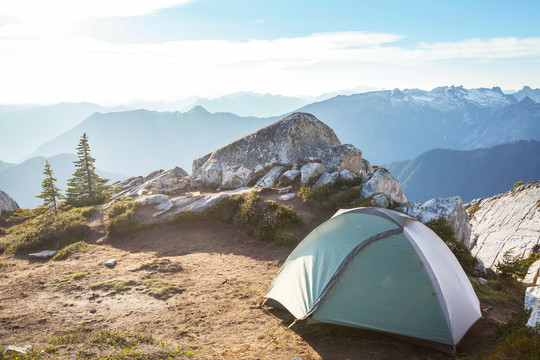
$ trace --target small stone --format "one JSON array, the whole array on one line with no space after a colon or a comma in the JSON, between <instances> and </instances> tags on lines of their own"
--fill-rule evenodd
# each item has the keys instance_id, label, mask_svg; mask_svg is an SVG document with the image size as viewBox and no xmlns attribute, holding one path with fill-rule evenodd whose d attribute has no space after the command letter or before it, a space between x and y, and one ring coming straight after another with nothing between
<instances>
[{"instance_id":1,"label":"small stone","mask_svg":"<svg viewBox=\"0 0 540 360\"><path fill-rule=\"evenodd\" d=\"M58 252L56 251L49 250L45 250L40 252L35 253L31 253L27 256L34 258L38 258L43 259L49 258L53 256Z\"/></svg>"},{"instance_id":2,"label":"small stone","mask_svg":"<svg viewBox=\"0 0 540 360\"><path fill-rule=\"evenodd\" d=\"M485 284L489 282L487 279L480 277L476 279L482 284Z\"/></svg>"},{"instance_id":3,"label":"small stone","mask_svg":"<svg viewBox=\"0 0 540 360\"><path fill-rule=\"evenodd\" d=\"M279 199L285 201L286 201L290 200L296 196L296 194L294 193L288 193L290 194L285 194L280 196Z\"/></svg>"},{"instance_id":4,"label":"small stone","mask_svg":"<svg viewBox=\"0 0 540 360\"><path fill-rule=\"evenodd\" d=\"M31 345L25 345L22 347L15 346L11 345L8 345L5 349L4 354L17 353L25 354L31 351L33 351L33 346Z\"/></svg>"},{"instance_id":5,"label":"small stone","mask_svg":"<svg viewBox=\"0 0 540 360\"><path fill-rule=\"evenodd\" d=\"M117 262L117 260L115 259L110 259L105 262L105 266L112 269L113 268L116 266Z\"/></svg>"},{"instance_id":6,"label":"small stone","mask_svg":"<svg viewBox=\"0 0 540 360\"><path fill-rule=\"evenodd\" d=\"M290 185L286 187L279 190L278 192L281 194L285 194L289 193L292 189L293 187Z\"/></svg>"}]
</instances>

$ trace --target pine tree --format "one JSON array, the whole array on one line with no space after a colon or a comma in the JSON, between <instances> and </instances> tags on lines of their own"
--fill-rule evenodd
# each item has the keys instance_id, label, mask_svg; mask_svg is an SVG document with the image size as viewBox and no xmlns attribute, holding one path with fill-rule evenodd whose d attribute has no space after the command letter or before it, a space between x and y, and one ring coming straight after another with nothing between
<instances>
[{"instance_id":1,"label":"pine tree","mask_svg":"<svg viewBox=\"0 0 540 360\"><path fill-rule=\"evenodd\" d=\"M36 196L37 197L43 199L43 207L46 208L53 209L56 216L57 214L58 202L62 197L60 190L54 183L58 180L52 175L55 175L48 161L46 161L45 167L43 173L45 175L45 179L42 182L42 190L41 194Z\"/></svg>"},{"instance_id":2,"label":"pine tree","mask_svg":"<svg viewBox=\"0 0 540 360\"><path fill-rule=\"evenodd\" d=\"M99 177L95 172L95 159L90 156L90 149L86 133L84 133L78 145L77 150L78 160L74 162L76 169L72 177L68 182L68 188L66 194L66 202L71 205L77 206L81 206L97 204L103 202L107 197L108 186L106 184L108 180Z\"/></svg>"}]
</instances>

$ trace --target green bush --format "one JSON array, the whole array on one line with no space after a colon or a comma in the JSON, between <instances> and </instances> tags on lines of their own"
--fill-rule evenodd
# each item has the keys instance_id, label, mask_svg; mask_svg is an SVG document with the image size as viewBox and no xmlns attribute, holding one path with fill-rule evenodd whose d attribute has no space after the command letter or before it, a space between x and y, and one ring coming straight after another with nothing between
<instances>
[{"instance_id":1,"label":"green bush","mask_svg":"<svg viewBox=\"0 0 540 360\"><path fill-rule=\"evenodd\" d=\"M65 212L61 212L56 216L50 213L45 213L35 217L11 229L8 235L0 239L0 252L13 253L19 251L29 251L59 248L74 242L84 240L88 234L90 229L86 224L86 217L89 213L88 209L84 208L72 209Z\"/></svg>"},{"instance_id":2,"label":"green bush","mask_svg":"<svg viewBox=\"0 0 540 360\"><path fill-rule=\"evenodd\" d=\"M265 200L260 197L256 192L252 192L246 195L241 195L229 196L222 198L219 202L200 213L189 211L182 212L176 215L174 222L182 224L196 222L209 219L218 219L226 222L238 224L249 234L257 238L267 240L273 240L276 244L283 245L293 244L294 240L294 235L284 232L302 224L302 219L290 208L283 205L278 202Z\"/></svg>"},{"instance_id":3,"label":"green bush","mask_svg":"<svg viewBox=\"0 0 540 360\"><path fill-rule=\"evenodd\" d=\"M431 220L425 223L425 225L435 232L445 243L452 252L462 267L465 272L469 275L473 275L474 265L477 261L477 260L470 252L468 248L462 243L456 240L455 234L445 217L439 217L439 218Z\"/></svg>"},{"instance_id":4,"label":"green bush","mask_svg":"<svg viewBox=\"0 0 540 360\"><path fill-rule=\"evenodd\" d=\"M0 227L9 227L18 224L35 217L43 213L43 211L38 209L26 209L20 208L12 212L8 211L3 211L0 215Z\"/></svg>"},{"instance_id":5,"label":"green bush","mask_svg":"<svg viewBox=\"0 0 540 360\"><path fill-rule=\"evenodd\" d=\"M475 279L470 279L476 294L481 301L490 303L513 304L523 308L524 299L525 285L513 279L504 278L490 279L487 283L483 284Z\"/></svg>"},{"instance_id":6,"label":"green bush","mask_svg":"<svg viewBox=\"0 0 540 360\"><path fill-rule=\"evenodd\" d=\"M338 188L333 184L326 184L321 186L316 187L302 186L298 192L298 196L303 199L303 201L316 206L323 208L328 200L338 192Z\"/></svg>"},{"instance_id":7,"label":"green bush","mask_svg":"<svg viewBox=\"0 0 540 360\"><path fill-rule=\"evenodd\" d=\"M108 234L121 234L133 231L137 229L138 223L135 216L135 212L140 203L131 201L131 199L128 198L120 200L113 203L108 211L109 220L106 227Z\"/></svg>"},{"instance_id":8,"label":"green bush","mask_svg":"<svg viewBox=\"0 0 540 360\"><path fill-rule=\"evenodd\" d=\"M372 206L370 204L372 197L365 199L360 198L361 188L353 187L343 189L339 184L326 184L325 185L314 187L301 187L297 195L304 200L303 201L315 206L331 211L336 211L342 208L347 208L363 206ZM360 206L358 202L362 202Z\"/></svg>"}]
</instances>

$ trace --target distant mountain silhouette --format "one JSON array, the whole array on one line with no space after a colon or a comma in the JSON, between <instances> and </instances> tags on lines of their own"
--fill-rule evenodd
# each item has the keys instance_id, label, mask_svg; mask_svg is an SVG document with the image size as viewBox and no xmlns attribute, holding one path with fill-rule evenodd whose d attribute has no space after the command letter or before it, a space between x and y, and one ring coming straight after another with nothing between
<instances>
[{"instance_id":1,"label":"distant mountain silhouette","mask_svg":"<svg viewBox=\"0 0 540 360\"><path fill-rule=\"evenodd\" d=\"M0 160L0 173L9 168L15 165L15 164L4 162Z\"/></svg>"},{"instance_id":2,"label":"distant mountain silhouette","mask_svg":"<svg viewBox=\"0 0 540 360\"><path fill-rule=\"evenodd\" d=\"M75 127L41 146L35 151L34 156L50 156L60 153L73 152L82 134L86 132L88 136L92 154L96 159L96 166L105 170L130 175L143 175L160 168L168 169L178 165L190 173L193 160L223 145L270 123L272 121L251 117L242 117L227 113L210 113L199 106L185 113L175 112L159 112L143 110L101 114L97 112Z\"/></svg>"},{"instance_id":3,"label":"distant mountain silhouette","mask_svg":"<svg viewBox=\"0 0 540 360\"><path fill-rule=\"evenodd\" d=\"M194 104L202 106L210 112L224 112L233 113L242 116L271 117L280 115L294 110L307 104L308 101L298 98L267 94L258 94L250 92L239 92L213 99L198 99Z\"/></svg>"},{"instance_id":4,"label":"distant mountain silhouette","mask_svg":"<svg viewBox=\"0 0 540 360\"><path fill-rule=\"evenodd\" d=\"M47 141L72 128L95 112L100 111L113 111L113 108L106 108L99 105L88 103L63 103L51 106L45 106L27 105L26 107L6 106L3 107L5 111L0 112L0 157L3 161L14 162L18 162L22 160L32 153L37 147Z\"/></svg>"},{"instance_id":5,"label":"distant mountain silhouette","mask_svg":"<svg viewBox=\"0 0 540 360\"><path fill-rule=\"evenodd\" d=\"M540 89L533 89L528 86L524 86L523 89L512 94L515 98L519 101L523 100L525 97L529 97L531 99L537 102L540 102Z\"/></svg>"},{"instance_id":6,"label":"distant mountain silhouette","mask_svg":"<svg viewBox=\"0 0 540 360\"><path fill-rule=\"evenodd\" d=\"M63 195L67 187L67 180L72 177L75 168L73 162L78 158L73 154L60 154L49 158L39 157L34 157L0 172L0 189L6 192L23 208L34 208L43 203L42 200L34 196L40 194L41 190L41 183L44 178L43 171L46 159L50 163L55 176L58 180L56 185L61 188ZM125 176L111 173L96 169L96 172L102 177L110 179L110 183L115 181L124 179Z\"/></svg>"},{"instance_id":7,"label":"distant mountain silhouette","mask_svg":"<svg viewBox=\"0 0 540 360\"><path fill-rule=\"evenodd\" d=\"M540 141L528 140L499 145L486 149L478 149L466 151L442 149L438 149L427 151L413 160L399 161L386 165L393 175L399 179L407 199L422 202L435 197L447 197L457 195L461 196L464 202L477 198L484 198L505 192L518 181L526 182L540 180Z\"/></svg>"}]
</instances>

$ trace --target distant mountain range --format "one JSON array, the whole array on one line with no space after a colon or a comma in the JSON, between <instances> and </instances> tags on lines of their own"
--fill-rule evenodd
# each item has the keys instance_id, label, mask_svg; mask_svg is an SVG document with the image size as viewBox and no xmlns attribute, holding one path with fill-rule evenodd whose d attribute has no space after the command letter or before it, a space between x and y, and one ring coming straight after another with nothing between
<instances>
[{"instance_id":1,"label":"distant mountain range","mask_svg":"<svg viewBox=\"0 0 540 360\"><path fill-rule=\"evenodd\" d=\"M125 108L106 108L99 105L88 103L62 103L57 105L47 106L28 105L24 106L9 106L5 105L1 107L0 116L0 160L11 162L18 162L24 159L40 145L47 141L72 128L94 113L98 111L106 112L118 110L122 110Z\"/></svg>"},{"instance_id":2,"label":"distant mountain range","mask_svg":"<svg viewBox=\"0 0 540 360\"><path fill-rule=\"evenodd\" d=\"M374 163L387 163L401 159L413 158L424 152L434 148L466 149L489 146L517 139L534 139L539 140L540 124L537 120L540 110L525 97L520 104L513 95L506 95L499 88L487 89L468 89L452 86L435 88L431 92L416 89L408 90L377 91L347 96L338 96L328 100L308 105L298 110L310 113L332 127L342 142L351 143L363 150L365 157ZM507 132L507 128L500 130L491 124L505 120L510 122L513 128L511 136Z\"/></svg>"},{"instance_id":3,"label":"distant mountain range","mask_svg":"<svg viewBox=\"0 0 540 360\"><path fill-rule=\"evenodd\" d=\"M425 152L413 160L398 161L385 166L400 182L407 199L422 202L435 197L446 197L458 195L466 202L479 197L484 198L505 192L518 181L528 182L540 180L540 142L533 140L526 141L522 140L485 149L478 149L465 151L444 149L436 149Z\"/></svg>"},{"instance_id":4,"label":"distant mountain range","mask_svg":"<svg viewBox=\"0 0 540 360\"><path fill-rule=\"evenodd\" d=\"M216 148L270 123L270 120L248 117L241 117L228 113L210 113L199 106L185 113L175 112L160 112L141 110L101 114L97 112L72 129L39 147L32 156L52 156L56 154L74 152L81 135L86 132L89 139L92 155L96 160L96 165L102 169L128 175L143 175L160 168L168 169L178 165L191 173L192 161Z\"/></svg>"},{"instance_id":5,"label":"distant mountain range","mask_svg":"<svg viewBox=\"0 0 540 360\"><path fill-rule=\"evenodd\" d=\"M415 89L374 91L360 94L338 96L301 107L298 111L311 113L334 129L342 143L351 143L363 150L364 157L374 164L382 164L404 159L412 159L434 148L465 150L488 147L516 140L540 140L540 105L532 99L540 90L526 87L514 94L505 94L497 87L490 89L468 89L451 86L426 91ZM240 116L224 112L210 112L199 105L186 112L161 112L144 110L114 111L96 105L83 103L24 109L3 106L0 117L0 161L19 162L17 157L52 156L63 153L74 153L80 137L85 131L89 137L91 149L98 167L107 171L129 175L142 175L159 168L165 169L179 166L190 172L193 160L216 148L273 122L288 114L264 118ZM299 99L248 93L238 93L209 101L206 106L230 106L237 111L244 102L246 110L258 108L269 113L282 106L292 106ZM537 152L528 156L540 156Z\"/></svg>"},{"instance_id":6,"label":"distant mountain range","mask_svg":"<svg viewBox=\"0 0 540 360\"><path fill-rule=\"evenodd\" d=\"M515 98L519 101L523 100L526 96L533 100L537 102L540 102L540 89L532 89L528 86L524 86L523 89L512 94Z\"/></svg>"},{"instance_id":7,"label":"distant mountain range","mask_svg":"<svg viewBox=\"0 0 540 360\"><path fill-rule=\"evenodd\" d=\"M0 171L0 189L8 193L22 208L34 208L43 203L41 199L34 197L41 193L41 183L44 178L43 171L46 159L50 163L55 176L58 180L56 184L61 190L64 195L67 188L67 180L72 177L75 168L73 162L78 158L73 154L60 154L49 158L39 157L35 157L25 161L20 164L11 166ZM125 179L125 176L111 173L96 169L96 172L102 177L110 179L110 183L119 180Z\"/></svg>"}]
</instances>

